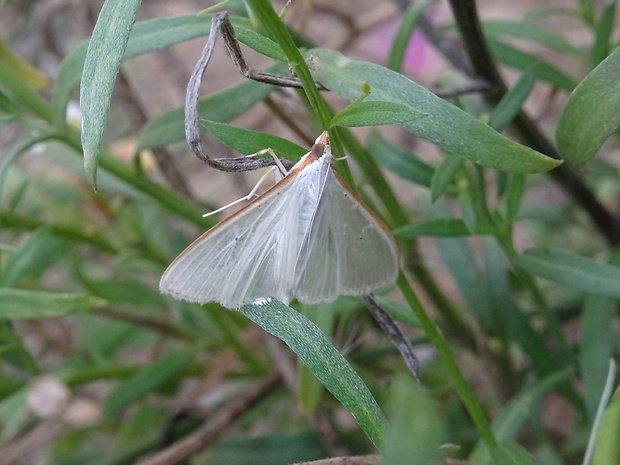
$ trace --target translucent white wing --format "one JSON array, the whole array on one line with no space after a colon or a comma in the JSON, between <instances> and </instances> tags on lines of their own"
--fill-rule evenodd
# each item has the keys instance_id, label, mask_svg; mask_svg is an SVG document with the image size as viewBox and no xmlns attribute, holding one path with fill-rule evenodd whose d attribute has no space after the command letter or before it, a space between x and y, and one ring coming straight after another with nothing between
<instances>
[{"instance_id":1,"label":"translucent white wing","mask_svg":"<svg viewBox=\"0 0 620 465\"><path fill-rule=\"evenodd\" d=\"M331 169L328 173L311 227L303 243L295 273L296 277L294 297L305 303L314 303L333 300L342 295L361 295L377 289L395 281L398 273L398 253L392 236L383 224L357 197Z\"/></svg>"},{"instance_id":2,"label":"translucent white wing","mask_svg":"<svg viewBox=\"0 0 620 465\"><path fill-rule=\"evenodd\" d=\"M294 297L307 304L334 300L341 295L361 295L393 282L398 273L398 257L394 240L383 224L372 214L332 170L330 165L331 155L327 133L324 133L310 152L279 182L260 197L198 238L166 270L160 282L160 291L180 299L200 303L215 301L228 308L235 308L259 299L272 297L287 303Z\"/></svg>"},{"instance_id":3,"label":"translucent white wing","mask_svg":"<svg viewBox=\"0 0 620 465\"><path fill-rule=\"evenodd\" d=\"M228 308L235 308L261 298L272 297L288 303L295 280L295 268L302 241L307 234L320 192L314 190L309 197L305 182L299 182L299 177L291 170L290 177L286 177L260 197L247 205L233 216L223 221L205 233L186 249L166 270L160 282L160 291L183 300L200 303L215 301ZM319 175L312 163L304 172L304 179Z\"/></svg>"}]
</instances>

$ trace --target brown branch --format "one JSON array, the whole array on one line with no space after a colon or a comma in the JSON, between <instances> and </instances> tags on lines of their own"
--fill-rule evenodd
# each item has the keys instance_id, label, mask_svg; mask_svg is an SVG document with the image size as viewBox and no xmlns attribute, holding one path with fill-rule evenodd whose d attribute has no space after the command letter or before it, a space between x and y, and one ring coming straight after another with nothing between
<instances>
[{"instance_id":1,"label":"brown branch","mask_svg":"<svg viewBox=\"0 0 620 465\"><path fill-rule=\"evenodd\" d=\"M211 421L206 422L192 433L163 450L139 461L137 465L172 465L180 463L216 441L224 431L228 427L237 419L257 404L281 384L281 375L277 372L272 372L259 382L252 389L226 409L214 415Z\"/></svg>"}]
</instances>

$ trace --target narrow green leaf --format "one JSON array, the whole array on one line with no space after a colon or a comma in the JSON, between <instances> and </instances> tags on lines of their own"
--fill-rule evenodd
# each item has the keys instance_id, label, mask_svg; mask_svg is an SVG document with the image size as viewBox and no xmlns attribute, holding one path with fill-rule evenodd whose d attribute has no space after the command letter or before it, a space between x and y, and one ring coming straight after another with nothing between
<instances>
[{"instance_id":1,"label":"narrow green leaf","mask_svg":"<svg viewBox=\"0 0 620 465\"><path fill-rule=\"evenodd\" d=\"M492 38L487 42L494 56L502 63L508 66L524 71L533 66L537 66L538 78L549 83L558 88L571 92L576 87L576 82L571 78L557 68L551 65L540 58L522 51L512 46Z\"/></svg>"},{"instance_id":2,"label":"narrow green leaf","mask_svg":"<svg viewBox=\"0 0 620 465\"><path fill-rule=\"evenodd\" d=\"M581 16L587 24L592 25L594 24L595 16L595 9L594 11L595 3L591 0L578 0L580 12Z\"/></svg>"},{"instance_id":3,"label":"narrow green leaf","mask_svg":"<svg viewBox=\"0 0 620 465\"><path fill-rule=\"evenodd\" d=\"M203 121L203 123L208 130L223 143L244 155L249 155L270 147L275 152L277 156L292 159L298 159L310 150L310 149L301 147L283 138L260 132L236 127L225 124L212 121Z\"/></svg>"},{"instance_id":4,"label":"narrow green leaf","mask_svg":"<svg viewBox=\"0 0 620 465\"><path fill-rule=\"evenodd\" d=\"M388 464L436 464L441 448L441 444L445 441L446 425L438 407L427 391L423 391L419 386L412 384L410 380L399 376L390 387L387 397L389 402L387 407L390 420L390 427L386 435L385 444L381 451L381 463Z\"/></svg>"},{"instance_id":5,"label":"narrow green leaf","mask_svg":"<svg viewBox=\"0 0 620 465\"><path fill-rule=\"evenodd\" d=\"M556 140L559 148L569 163L576 167L580 167L593 157L602 144L620 125L620 81L618 77L620 73L620 49L617 49L595 68L575 89L569 98L558 123L556 134Z\"/></svg>"},{"instance_id":6,"label":"narrow green leaf","mask_svg":"<svg viewBox=\"0 0 620 465\"><path fill-rule=\"evenodd\" d=\"M401 71L404 58L414 30L422 13L429 3L428 1L417 3L413 3L407 10L396 33L388 59L388 68L397 72Z\"/></svg>"},{"instance_id":7,"label":"narrow green leaf","mask_svg":"<svg viewBox=\"0 0 620 465\"><path fill-rule=\"evenodd\" d=\"M37 144L44 142L52 138L54 136L45 134L41 136L24 138L17 143L4 149L2 156L0 159L0 198L2 197L2 193L4 189L4 183L9 171L19 156Z\"/></svg>"},{"instance_id":8,"label":"narrow green leaf","mask_svg":"<svg viewBox=\"0 0 620 465\"><path fill-rule=\"evenodd\" d=\"M313 414L320 408L320 404L325 394L325 388L308 367L299 359L297 364L298 398L298 406L301 412L307 415ZM299 312L315 324L323 334L331 334L337 317L337 309L338 303L335 302L331 303L324 303L318 306L315 305L311 306L302 305Z\"/></svg>"},{"instance_id":9,"label":"narrow green leaf","mask_svg":"<svg viewBox=\"0 0 620 465\"><path fill-rule=\"evenodd\" d=\"M488 327L487 317L492 311L488 296L480 288L480 283L483 278L482 274L478 267L471 250L465 238L457 237L441 237L435 236L434 241L441 255L442 259L450 273L456 284L460 294L469 308L473 311L479 322L484 327Z\"/></svg>"},{"instance_id":10,"label":"narrow green leaf","mask_svg":"<svg viewBox=\"0 0 620 465\"><path fill-rule=\"evenodd\" d=\"M448 155L436 169L431 180L431 199L433 203L444 194L452 183L456 174L463 165L463 159L452 155Z\"/></svg>"},{"instance_id":11,"label":"narrow green leaf","mask_svg":"<svg viewBox=\"0 0 620 465\"><path fill-rule=\"evenodd\" d=\"M199 99L198 110L200 118L217 122L228 122L243 113L271 93L274 88L269 85L250 80L246 80L224 90ZM184 107L178 107L168 111L152 119L142 128L138 140L138 151L185 140L184 117Z\"/></svg>"},{"instance_id":12,"label":"narrow green leaf","mask_svg":"<svg viewBox=\"0 0 620 465\"><path fill-rule=\"evenodd\" d=\"M525 176L520 174L510 175L506 191L505 199L506 205L506 219L511 223L518 219L519 211L525 189Z\"/></svg>"},{"instance_id":13,"label":"narrow green leaf","mask_svg":"<svg viewBox=\"0 0 620 465\"><path fill-rule=\"evenodd\" d=\"M8 319L13 320L43 318L61 316L88 310L106 305L106 301L92 296L76 294L47 292L13 289L0 288L0 319Z\"/></svg>"},{"instance_id":14,"label":"narrow green leaf","mask_svg":"<svg viewBox=\"0 0 620 465\"><path fill-rule=\"evenodd\" d=\"M134 308L143 308L149 310L161 307L164 302L164 298L155 287L146 284L137 279L116 279L107 277L102 281L91 281L84 278L81 279L81 284L91 293L106 299L110 305L127 306Z\"/></svg>"},{"instance_id":15,"label":"narrow green leaf","mask_svg":"<svg viewBox=\"0 0 620 465\"><path fill-rule=\"evenodd\" d=\"M30 63L14 53L5 42L4 40L0 40L0 61L11 70L21 79L23 83L29 86L42 89L48 87L50 81L43 73L33 66Z\"/></svg>"},{"instance_id":16,"label":"narrow green leaf","mask_svg":"<svg viewBox=\"0 0 620 465\"><path fill-rule=\"evenodd\" d=\"M584 399L589 416L593 419L606 382L608 368L608 360L612 357L614 341L613 321L616 311L616 299L602 295L588 294L585 300L581 316L581 340L579 354L579 362L584 389Z\"/></svg>"},{"instance_id":17,"label":"narrow green leaf","mask_svg":"<svg viewBox=\"0 0 620 465\"><path fill-rule=\"evenodd\" d=\"M357 127L389 125L392 124L401 124L419 119L428 116L423 113L418 111L407 105L392 102L372 101L361 101L348 106L334 116L329 123L333 126Z\"/></svg>"},{"instance_id":18,"label":"narrow green leaf","mask_svg":"<svg viewBox=\"0 0 620 465\"><path fill-rule=\"evenodd\" d=\"M451 237L458 236L470 236L472 233L463 220L454 218L438 218L415 223L401 227L393 231L394 235L399 238L414 238L424 236Z\"/></svg>"},{"instance_id":19,"label":"narrow green leaf","mask_svg":"<svg viewBox=\"0 0 620 465\"><path fill-rule=\"evenodd\" d=\"M522 447L514 442L510 441L506 443L496 447L491 451L491 455L494 461L495 465L538 465L539 463L533 456Z\"/></svg>"},{"instance_id":20,"label":"narrow green leaf","mask_svg":"<svg viewBox=\"0 0 620 465\"><path fill-rule=\"evenodd\" d=\"M499 442L503 442L513 439L531 413L535 406L546 393L562 382L566 381L572 373L570 369L564 369L546 377L516 394L510 401L496 416L493 421L492 428L496 438ZM474 450L468 458L473 463L487 463L488 450L482 441L479 441Z\"/></svg>"},{"instance_id":21,"label":"narrow green leaf","mask_svg":"<svg viewBox=\"0 0 620 465\"><path fill-rule=\"evenodd\" d=\"M36 277L58 260L64 257L73 245L57 237L47 228L41 228L31 235L14 250L6 261L0 276L0 287L12 287L21 278L25 276L32 278Z\"/></svg>"},{"instance_id":22,"label":"narrow green leaf","mask_svg":"<svg viewBox=\"0 0 620 465\"><path fill-rule=\"evenodd\" d=\"M141 0L106 0L100 13L87 49L81 82L80 99L80 106L82 113L82 131L81 138L84 155L84 164L88 180L96 189L96 175L100 144L106 124L110 100L114 84L137 13Z\"/></svg>"},{"instance_id":23,"label":"narrow green leaf","mask_svg":"<svg viewBox=\"0 0 620 465\"><path fill-rule=\"evenodd\" d=\"M311 52L317 64L313 72L315 78L327 87L350 101L356 100L359 96L360 83L365 82L371 86L372 93L365 99L400 103L411 106L429 116L402 124L404 128L448 151L479 164L502 170L521 173L543 171L550 169L561 163L506 138L492 129L481 121L467 114L400 74L378 65L366 62L350 60L339 53L329 49L315 49Z\"/></svg>"},{"instance_id":24,"label":"narrow green leaf","mask_svg":"<svg viewBox=\"0 0 620 465\"><path fill-rule=\"evenodd\" d=\"M168 46L208 34L212 16L204 16L188 15L168 18L159 18L136 23L131 32L123 58L128 59L168 47ZM66 56L61 64L52 94L52 103L55 123L57 127L63 128L65 124L66 108L73 91L78 85L82 75L88 44L88 40L81 43Z\"/></svg>"},{"instance_id":25,"label":"narrow green leaf","mask_svg":"<svg viewBox=\"0 0 620 465\"><path fill-rule=\"evenodd\" d=\"M156 362L140 371L126 381L117 386L115 390L109 395L105 402L104 407L108 414L115 414L133 402L160 388L168 382L175 380L177 376L194 358L199 349L198 347L191 347L166 355Z\"/></svg>"},{"instance_id":26,"label":"narrow green leaf","mask_svg":"<svg viewBox=\"0 0 620 465\"><path fill-rule=\"evenodd\" d=\"M490 117L490 121L489 125L496 130L501 131L508 125L519 112L524 103L528 97L537 79L537 66L535 65L524 73L519 80L503 97L494 109Z\"/></svg>"},{"instance_id":27,"label":"narrow green leaf","mask_svg":"<svg viewBox=\"0 0 620 465\"><path fill-rule=\"evenodd\" d=\"M596 26L595 31L596 36L594 45L591 52L591 59L590 59L592 66L596 66L607 57L610 49L612 35L614 28L616 5L616 0L608 0L606 5Z\"/></svg>"},{"instance_id":28,"label":"narrow green leaf","mask_svg":"<svg viewBox=\"0 0 620 465\"><path fill-rule=\"evenodd\" d=\"M4 63L0 59L0 83L6 92L13 97L15 101L42 119L47 122L51 122L52 118L52 113L47 103L23 81L24 80Z\"/></svg>"},{"instance_id":29,"label":"narrow green leaf","mask_svg":"<svg viewBox=\"0 0 620 465\"><path fill-rule=\"evenodd\" d=\"M508 37L528 40L565 53L571 54L577 57L584 57L583 51L576 47L559 35L550 30L539 27L530 21L484 21L483 28L485 34L493 36L508 36Z\"/></svg>"},{"instance_id":30,"label":"narrow green leaf","mask_svg":"<svg viewBox=\"0 0 620 465\"><path fill-rule=\"evenodd\" d=\"M570 287L594 294L599 294L612 297L620 297L620 268L583 257L564 251L556 250L528 249L516 261L517 265L530 273Z\"/></svg>"},{"instance_id":31,"label":"narrow green leaf","mask_svg":"<svg viewBox=\"0 0 620 465\"><path fill-rule=\"evenodd\" d=\"M620 388L616 388L611 400L602 414L596 439L593 458L592 465L600 465L617 464L620 459L620 441L617 440L620 436ZM610 392L615 380L615 363L612 359L609 372L608 385ZM601 398L601 406L603 409L606 402L606 394L604 393Z\"/></svg>"},{"instance_id":32,"label":"narrow green leaf","mask_svg":"<svg viewBox=\"0 0 620 465\"><path fill-rule=\"evenodd\" d=\"M386 422L384 415L367 387L347 361L333 346L314 324L292 309L277 301L269 300L263 303L243 306L239 311L267 331L285 342L344 407L349 410L372 442L378 446L382 443Z\"/></svg>"},{"instance_id":33,"label":"narrow green leaf","mask_svg":"<svg viewBox=\"0 0 620 465\"><path fill-rule=\"evenodd\" d=\"M22 112L20 106L14 101L4 92L0 89L0 111L6 113L11 118L22 117Z\"/></svg>"},{"instance_id":34,"label":"narrow green leaf","mask_svg":"<svg viewBox=\"0 0 620 465\"><path fill-rule=\"evenodd\" d=\"M402 178L423 186L430 187L432 176L435 168L422 161L413 154L393 144L383 137L379 131L373 130L368 137L367 146L368 151L376 162Z\"/></svg>"},{"instance_id":35,"label":"narrow green leaf","mask_svg":"<svg viewBox=\"0 0 620 465\"><path fill-rule=\"evenodd\" d=\"M471 231L475 231L479 229L478 227L479 215L477 213L477 204L481 202L481 199L476 199L477 193L472 189L459 189L457 195L457 202L462 219L467 227Z\"/></svg>"},{"instance_id":36,"label":"narrow green leaf","mask_svg":"<svg viewBox=\"0 0 620 465\"><path fill-rule=\"evenodd\" d=\"M269 38L252 30L238 26L235 26L234 28L237 39L257 52L280 62L287 63L286 55L278 44Z\"/></svg>"}]
</instances>

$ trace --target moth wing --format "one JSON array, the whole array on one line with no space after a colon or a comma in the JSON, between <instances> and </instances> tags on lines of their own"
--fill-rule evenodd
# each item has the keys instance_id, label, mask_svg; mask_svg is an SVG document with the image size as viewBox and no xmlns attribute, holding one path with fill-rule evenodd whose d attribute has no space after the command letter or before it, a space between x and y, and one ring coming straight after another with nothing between
<instances>
[{"instance_id":1,"label":"moth wing","mask_svg":"<svg viewBox=\"0 0 620 465\"><path fill-rule=\"evenodd\" d=\"M394 240L384 224L373 214L333 171L329 170L310 230L303 243L296 269L296 281L294 296L304 303L314 303L334 300L341 295L361 295L377 289L395 281L398 273L398 254Z\"/></svg>"},{"instance_id":2,"label":"moth wing","mask_svg":"<svg viewBox=\"0 0 620 465\"><path fill-rule=\"evenodd\" d=\"M271 297L288 302L290 290L293 285L295 264L302 237L298 232L299 225L290 213L296 209L301 196L297 193L298 186L294 181L277 185L232 216L223 221L202 235L174 260L165 272L160 282L160 291L189 302L204 303L214 301L228 308L235 308L261 298Z\"/></svg>"}]
</instances>

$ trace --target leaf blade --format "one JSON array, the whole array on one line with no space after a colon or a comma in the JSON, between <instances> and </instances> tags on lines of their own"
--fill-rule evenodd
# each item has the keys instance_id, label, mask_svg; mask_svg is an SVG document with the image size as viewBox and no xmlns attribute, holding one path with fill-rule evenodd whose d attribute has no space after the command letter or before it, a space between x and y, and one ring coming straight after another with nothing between
<instances>
[{"instance_id":1,"label":"leaf blade","mask_svg":"<svg viewBox=\"0 0 620 465\"><path fill-rule=\"evenodd\" d=\"M590 293L614 297L620 297L620 268L560 250L528 249L516 261L517 265L529 273Z\"/></svg>"},{"instance_id":2,"label":"leaf blade","mask_svg":"<svg viewBox=\"0 0 620 465\"><path fill-rule=\"evenodd\" d=\"M373 91L366 99L403 103L429 115L414 121L405 123L402 127L450 152L455 153L476 163L502 170L521 173L541 171L551 169L561 163L510 140L493 130L481 121L468 115L402 75L375 64L348 59L338 52L325 49L313 49L311 53L318 64L313 72L315 79L327 87L350 101L357 100L361 82L367 82Z\"/></svg>"},{"instance_id":3,"label":"leaf blade","mask_svg":"<svg viewBox=\"0 0 620 465\"><path fill-rule=\"evenodd\" d=\"M285 342L300 358L331 393L351 412L367 435L376 445L380 445L386 428L386 420L378 405L367 387L345 359L326 338L324 334L314 324L292 309L277 301L269 300L263 303L243 306L239 311L267 331Z\"/></svg>"},{"instance_id":4,"label":"leaf blade","mask_svg":"<svg viewBox=\"0 0 620 465\"><path fill-rule=\"evenodd\" d=\"M17 289L0 288L0 302L2 302L0 309L0 319L16 320L46 318L51 317L63 316L82 311L86 311L106 305L106 301L97 297L88 295L67 293L58 293Z\"/></svg>"},{"instance_id":5,"label":"leaf blade","mask_svg":"<svg viewBox=\"0 0 620 465\"><path fill-rule=\"evenodd\" d=\"M335 115L329 123L333 126L359 127L389 125L405 123L411 121L427 116L427 115L409 106L394 102L372 101L363 101L351 104Z\"/></svg>"},{"instance_id":6,"label":"leaf blade","mask_svg":"<svg viewBox=\"0 0 620 465\"><path fill-rule=\"evenodd\" d=\"M571 94L559 120L556 132L556 140L559 148L569 163L577 168L582 166L593 157L603 143L620 125L620 113L616 110L620 104L620 81L616 78L620 72L620 49L617 49L597 66L594 70L587 75Z\"/></svg>"},{"instance_id":7,"label":"leaf blade","mask_svg":"<svg viewBox=\"0 0 620 465\"><path fill-rule=\"evenodd\" d=\"M85 58L80 91L80 105L82 112L82 131L81 138L84 155L84 165L89 182L96 188L96 175L100 144L106 124L114 82L120 66L127 44L131 30L136 18L140 0L106 0L103 6L89 43Z\"/></svg>"}]
</instances>

